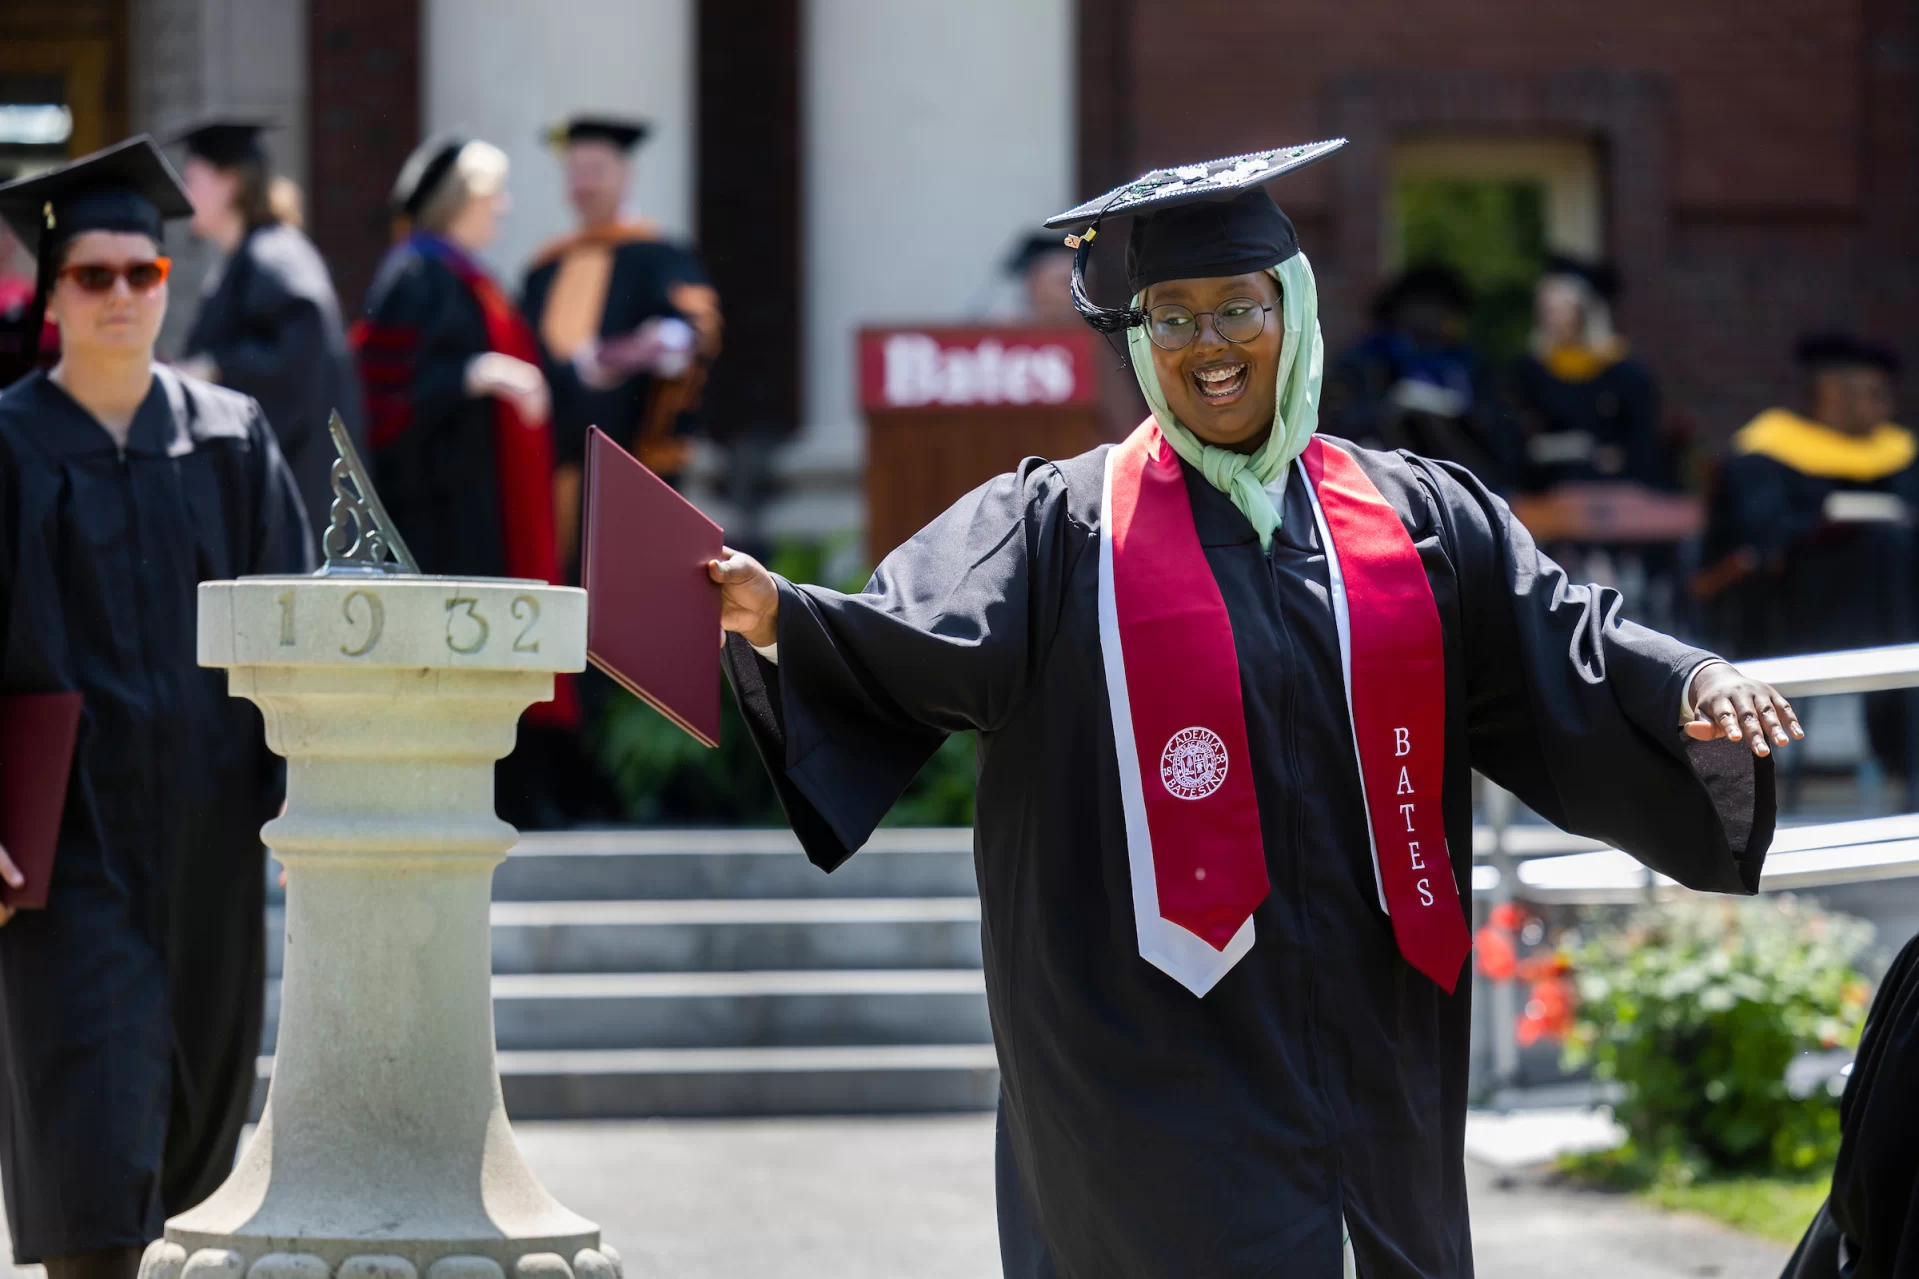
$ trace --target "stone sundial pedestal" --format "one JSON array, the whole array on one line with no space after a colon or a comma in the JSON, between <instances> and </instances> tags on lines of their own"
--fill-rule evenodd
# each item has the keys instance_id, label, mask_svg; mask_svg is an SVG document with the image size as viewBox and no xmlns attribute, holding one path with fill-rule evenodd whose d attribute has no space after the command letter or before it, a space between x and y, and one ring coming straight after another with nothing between
<instances>
[{"instance_id":1,"label":"stone sundial pedestal","mask_svg":"<svg viewBox=\"0 0 1919 1279\"><path fill-rule=\"evenodd\" d=\"M621 1262L593 1224L563 1207L536 1181L517 1148L501 1101L490 993L489 907L492 873L518 835L493 812L494 762L512 749L521 712L552 694L555 673L584 669L585 592L535 582L447 579L355 568L332 556L322 576L203 583L200 589L199 661L229 670L231 691L260 705L270 747L288 760L288 809L263 834L287 870L285 963L275 1067L263 1118L230 1177L207 1201L173 1219L144 1256L140 1279L621 1279Z\"/></svg>"}]
</instances>

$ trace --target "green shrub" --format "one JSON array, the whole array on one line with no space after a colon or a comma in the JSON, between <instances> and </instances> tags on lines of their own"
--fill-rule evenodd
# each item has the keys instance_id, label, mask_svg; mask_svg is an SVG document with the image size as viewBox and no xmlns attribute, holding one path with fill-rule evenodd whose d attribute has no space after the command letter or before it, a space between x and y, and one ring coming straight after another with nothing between
<instances>
[{"instance_id":1,"label":"green shrub","mask_svg":"<svg viewBox=\"0 0 1919 1279\"><path fill-rule=\"evenodd\" d=\"M1630 1134L1629 1147L1600 1160L1624 1180L1687 1180L1696 1175L1743 1173L1791 1175L1820 1167L1836 1154L1839 1130L1836 1099L1824 1092L1795 1099L1785 1085L1786 1066L1800 1052L1856 1045L1865 1012L1866 986L1854 965L1871 935L1863 922L1805 907L1787 896L1753 899L1690 898L1632 912L1595 931L1573 955L1581 999L1579 1019L1566 1051L1569 1066L1591 1063L1595 1077L1622 1083L1626 1095L1614 1112Z\"/></svg>"}]
</instances>

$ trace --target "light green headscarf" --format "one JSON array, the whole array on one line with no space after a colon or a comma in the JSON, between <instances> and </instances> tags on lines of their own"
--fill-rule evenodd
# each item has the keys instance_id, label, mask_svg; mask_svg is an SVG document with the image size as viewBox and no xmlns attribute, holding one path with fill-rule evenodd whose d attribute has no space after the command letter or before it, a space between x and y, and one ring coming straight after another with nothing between
<instances>
[{"instance_id":1,"label":"light green headscarf","mask_svg":"<svg viewBox=\"0 0 1919 1279\"><path fill-rule=\"evenodd\" d=\"M1153 366L1151 342L1144 325L1128 329L1128 344L1137 380L1160 429L1177 454L1223 491L1256 529L1263 549L1269 549L1273 532L1281 525L1281 515L1265 488L1285 478L1291 462L1301 454L1317 428L1324 359L1323 341L1318 323L1316 283L1307 257L1302 251L1267 272L1279 282L1284 336L1279 362L1275 417L1269 437L1253 454L1243 454L1203 442L1173 416L1160 389Z\"/></svg>"}]
</instances>

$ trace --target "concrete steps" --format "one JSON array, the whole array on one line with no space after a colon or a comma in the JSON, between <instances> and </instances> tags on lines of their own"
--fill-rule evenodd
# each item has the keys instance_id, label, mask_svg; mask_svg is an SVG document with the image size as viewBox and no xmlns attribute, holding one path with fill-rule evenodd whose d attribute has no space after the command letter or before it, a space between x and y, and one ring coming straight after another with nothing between
<instances>
[{"instance_id":1,"label":"concrete steps","mask_svg":"<svg viewBox=\"0 0 1919 1279\"><path fill-rule=\"evenodd\" d=\"M527 1117L910 1112L989 1108L998 1090L985 1000L969 831L889 831L830 877L810 866L784 831L607 831L530 836L496 872L492 918L494 1016L503 1087L511 1113ZM277 1029L283 921L279 892L269 902L269 981L261 1074L266 1075Z\"/></svg>"}]
</instances>

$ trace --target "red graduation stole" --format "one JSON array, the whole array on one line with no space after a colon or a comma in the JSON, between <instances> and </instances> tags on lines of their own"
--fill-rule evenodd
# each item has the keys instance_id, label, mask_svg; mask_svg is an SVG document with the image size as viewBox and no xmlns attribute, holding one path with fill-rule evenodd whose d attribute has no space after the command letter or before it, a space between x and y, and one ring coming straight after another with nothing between
<instances>
[{"instance_id":1,"label":"red graduation stole","mask_svg":"<svg viewBox=\"0 0 1919 1279\"><path fill-rule=\"evenodd\" d=\"M1225 605L1197 537L1179 460L1151 418L1107 455L1099 568L1099 626L1119 763L1140 955L1202 996L1252 947L1254 910L1269 891L1259 816L1252 782L1236 651ZM1444 655L1437 609L1422 564L1397 512L1349 455L1316 437L1302 455L1327 560L1377 883L1403 957L1451 993L1471 946L1443 830Z\"/></svg>"}]
</instances>

